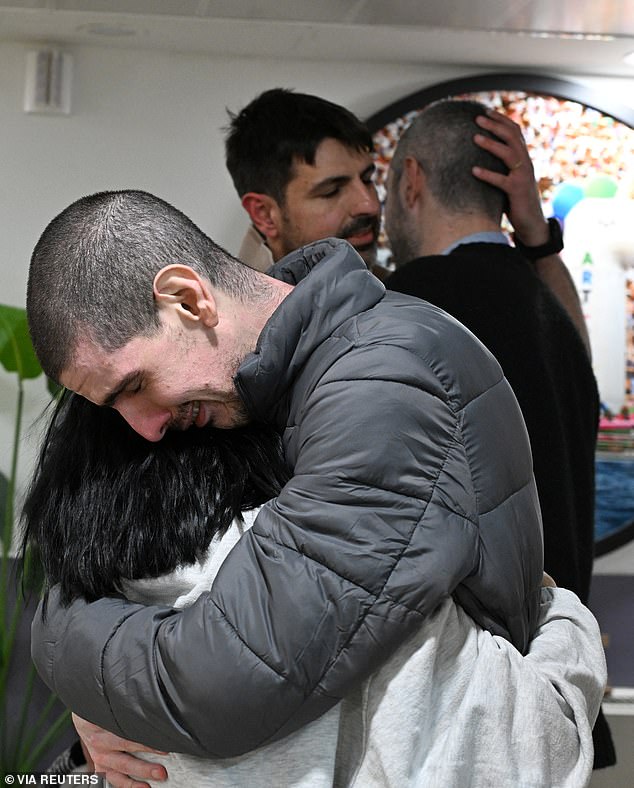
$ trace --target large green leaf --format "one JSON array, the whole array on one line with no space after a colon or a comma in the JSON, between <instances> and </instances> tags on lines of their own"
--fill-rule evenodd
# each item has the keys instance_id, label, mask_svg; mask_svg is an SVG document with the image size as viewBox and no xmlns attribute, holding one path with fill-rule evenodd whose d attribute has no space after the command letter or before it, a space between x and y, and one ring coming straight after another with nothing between
<instances>
[{"instance_id":1,"label":"large green leaf","mask_svg":"<svg viewBox=\"0 0 634 788\"><path fill-rule=\"evenodd\" d=\"M0 362L7 371L17 373L21 380L38 377L42 371L33 349L29 334L25 309L0 304Z\"/></svg>"}]
</instances>

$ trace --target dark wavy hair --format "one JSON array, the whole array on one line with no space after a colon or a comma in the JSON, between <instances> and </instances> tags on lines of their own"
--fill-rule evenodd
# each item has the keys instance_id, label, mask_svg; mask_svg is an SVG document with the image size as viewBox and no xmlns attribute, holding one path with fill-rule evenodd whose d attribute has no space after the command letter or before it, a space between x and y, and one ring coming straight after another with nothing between
<instances>
[{"instance_id":1,"label":"dark wavy hair","mask_svg":"<svg viewBox=\"0 0 634 788\"><path fill-rule=\"evenodd\" d=\"M317 149L325 139L334 139L352 150L372 152L373 140L368 128L353 113L341 106L320 97L282 88L273 88L260 94L238 113L229 113L230 124L226 130L225 147L227 167L239 196L252 191L266 194L274 198L281 207L285 205L287 187L294 174L294 167L297 161L313 165Z\"/></svg>"},{"instance_id":2,"label":"dark wavy hair","mask_svg":"<svg viewBox=\"0 0 634 788\"><path fill-rule=\"evenodd\" d=\"M45 573L45 589L59 583L63 603L68 604L77 596L90 600L118 593L121 578L155 577L196 561L206 550L213 536L224 534L234 518L276 496L289 477L279 435L267 426L255 424L234 430L195 429L167 434L159 443L148 442L135 433L115 410L98 407L78 395L65 392L53 413L23 508L22 556L30 544L39 555Z\"/></svg>"}]
</instances>

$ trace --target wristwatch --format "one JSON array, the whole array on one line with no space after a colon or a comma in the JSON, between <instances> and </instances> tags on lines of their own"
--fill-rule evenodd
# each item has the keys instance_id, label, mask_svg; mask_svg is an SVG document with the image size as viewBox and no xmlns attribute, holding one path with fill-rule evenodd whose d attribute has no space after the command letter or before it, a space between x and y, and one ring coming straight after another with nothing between
<instances>
[{"instance_id":1,"label":"wristwatch","mask_svg":"<svg viewBox=\"0 0 634 788\"><path fill-rule=\"evenodd\" d=\"M515 246L522 255L527 259L532 262L547 256L559 253L563 248L563 237L560 223L556 217L552 217L548 219L549 237L545 243L538 246L525 246L513 233L513 241Z\"/></svg>"}]
</instances>

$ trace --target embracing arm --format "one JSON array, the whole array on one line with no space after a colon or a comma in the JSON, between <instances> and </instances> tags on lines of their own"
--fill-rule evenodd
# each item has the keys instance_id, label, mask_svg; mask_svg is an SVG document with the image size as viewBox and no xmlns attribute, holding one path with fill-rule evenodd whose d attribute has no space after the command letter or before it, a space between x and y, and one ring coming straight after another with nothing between
<instances>
[{"instance_id":1,"label":"embracing arm","mask_svg":"<svg viewBox=\"0 0 634 788\"><path fill-rule=\"evenodd\" d=\"M219 585L230 600L251 601L251 586L285 585L298 608L282 610L279 599L271 602L275 609L261 620L258 611L252 608L255 641L268 625L280 642L283 638L280 628L284 612L293 615L293 626L282 630L289 635L284 644L290 653L255 654L210 592L201 596L191 607L180 611L139 605L111 597L91 603L77 600L68 608L61 607L55 588L50 595L46 618L38 610L32 628L32 653L39 673L67 706L80 716L122 737L167 751L178 751L208 757L227 757L253 749L275 734L313 689L326 665L302 660L302 645L311 657L309 628L313 634L318 623L311 616L301 619L299 611L320 611L320 583L303 582L297 589L296 578L306 572L299 561L273 546L254 544L252 551L246 546L247 533L227 563L239 563L244 549L252 555L253 573L244 565ZM313 717L317 717L337 700L317 697L312 701ZM308 671L306 677L294 675L301 665ZM289 670L284 672L283 659L288 658ZM348 605L341 604L342 620Z\"/></svg>"},{"instance_id":2,"label":"embracing arm","mask_svg":"<svg viewBox=\"0 0 634 788\"><path fill-rule=\"evenodd\" d=\"M549 679L566 702L577 720L584 721L591 728L598 714L603 697L607 679L607 669L599 626L593 615L574 593L566 589L555 587L542 588L539 622L530 649L525 659L535 665L538 671Z\"/></svg>"},{"instance_id":3,"label":"embracing arm","mask_svg":"<svg viewBox=\"0 0 634 788\"><path fill-rule=\"evenodd\" d=\"M32 653L41 676L75 714L119 735L159 749L212 757L236 756L287 734L321 715L382 662L420 623L428 608L470 571L474 546L460 535L462 520L454 517L456 546L447 539L446 573L436 573L437 588L425 581L427 563L439 560L433 549L424 554L414 537L428 532L419 526L425 510L431 519L429 530L444 528L441 509L449 500L436 505L418 500L409 490L387 494L378 484L390 474L400 484L399 470L389 467L397 449L403 450L402 435L428 433L427 473L434 481L447 458L441 446L455 434L455 417L443 401L424 391L415 399L410 387L393 384L401 410L390 400L371 401L377 385L348 397L348 380L327 389L334 402L342 395L351 400L349 414L333 413L325 395L304 419L305 437L294 477L277 499L263 508L251 530L243 536L222 566L211 590L185 610L140 606L115 597L61 607L56 590L50 594L46 618L38 611L32 629ZM421 468L414 463L404 476L413 489ZM343 457L365 458L358 468L344 465ZM393 434L382 425L388 411ZM357 397L372 403L360 410Z\"/></svg>"},{"instance_id":4,"label":"embracing arm","mask_svg":"<svg viewBox=\"0 0 634 788\"><path fill-rule=\"evenodd\" d=\"M159 749L219 758L241 754L288 734L321 715L387 659L446 597L456 593L485 626L525 650L534 618L533 593L541 581L541 534L526 434L516 401L494 358L462 326L435 307L415 299L387 293L388 315L377 324L374 312L349 322L349 334L335 339L338 354L328 344L332 366L320 369L316 386L294 400L286 449L295 474L276 499L263 507L256 520L225 560L210 591L184 610L142 606L111 598L62 608L53 592L46 620L38 613L33 626L33 654L40 674L74 713L119 735ZM479 504L483 503L487 522L522 522L522 530L490 528L503 566L480 568ZM506 592L492 611L486 600L503 585ZM475 494L472 467L484 494ZM504 477L504 492L490 480Z\"/></svg>"},{"instance_id":5,"label":"embracing arm","mask_svg":"<svg viewBox=\"0 0 634 788\"><path fill-rule=\"evenodd\" d=\"M499 140L494 140L484 135L476 135L475 140L478 145L497 156L505 163L509 170L507 175L477 167L473 169L475 176L499 188L506 193L508 200L508 217L518 238L526 247L539 247L550 239L548 224L544 217L531 159L518 124L506 116L492 110L487 115L479 117L477 121L480 126L495 135ZM578 293L568 269L558 254L552 254L534 261L534 268L538 276L551 291L568 314L577 329L587 351L590 355L590 341Z\"/></svg>"}]
</instances>

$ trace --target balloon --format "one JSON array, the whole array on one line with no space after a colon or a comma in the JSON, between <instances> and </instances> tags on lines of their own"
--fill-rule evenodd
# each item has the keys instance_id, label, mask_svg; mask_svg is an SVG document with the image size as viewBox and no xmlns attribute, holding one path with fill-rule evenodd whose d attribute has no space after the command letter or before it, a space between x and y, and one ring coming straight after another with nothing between
<instances>
[{"instance_id":1,"label":"balloon","mask_svg":"<svg viewBox=\"0 0 634 788\"><path fill-rule=\"evenodd\" d=\"M598 198L611 198L616 194L618 186L616 182L611 178L607 176L595 176L588 181L584 191L584 196Z\"/></svg>"},{"instance_id":2,"label":"balloon","mask_svg":"<svg viewBox=\"0 0 634 788\"><path fill-rule=\"evenodd\" d=\"M572 207L584 197L584 190L579 186L575 184L561 183L555 190L553 195L552 208L554 216L560 220L564 219Z\"/></svg>"}]
</instances>

